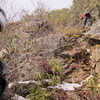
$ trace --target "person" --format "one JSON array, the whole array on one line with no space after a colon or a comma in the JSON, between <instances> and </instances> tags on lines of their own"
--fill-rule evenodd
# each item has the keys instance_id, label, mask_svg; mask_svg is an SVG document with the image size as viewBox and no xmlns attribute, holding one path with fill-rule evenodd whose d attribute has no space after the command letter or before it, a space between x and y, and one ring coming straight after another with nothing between
<instances>
[{"instance_id":1,"label":"person","mask_svg":"<svg viewBox=\"0 0 100 100\"><path fill-rule=\"evenodd\" d=\"M2 100L2 97L5 90L8 85L8 82L6 78L7 71L7 67L4 61L2 61L4 60L0 58L0 100ZM5 27L6 27L6 15L5 11L1 8L0 9L0 32L4 31Z\"/></svg>"},{"instance_id":2,"label":"person","mask_svg":"<svg viewBox=\"0 0 100 100\"><path fill-rule=\"evenodd\" d=\"M83 20L83 29L84 29L86 25L91 26L92 26L92 17L90 13L91 12L86 10L80 17L81 20Z\"/></svg>"}]
</instances>

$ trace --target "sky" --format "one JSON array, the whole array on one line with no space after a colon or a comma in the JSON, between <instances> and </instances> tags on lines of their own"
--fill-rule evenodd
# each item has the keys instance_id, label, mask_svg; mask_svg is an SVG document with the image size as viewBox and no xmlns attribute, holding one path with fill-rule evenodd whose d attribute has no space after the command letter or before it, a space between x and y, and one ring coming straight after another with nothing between
<instances>
[{"instance_id":1,"label":"sky","mask_svg":"<svg viewBox=\"0 0 100 100\"><path fill-rule=\"evenodd\" d=\"M74 0L3 0L3 1L0 5L3 9L5 9L6 12L8 16L14 16L15 13L17 13L21 12L22 8L23 9L30 12L34 11L37 7L37 3L38 1L42 3L43 3L43 4L47 9L52 10L64 8L68 8L72 5L72 1Z\"/></svg>"}]
</instances>

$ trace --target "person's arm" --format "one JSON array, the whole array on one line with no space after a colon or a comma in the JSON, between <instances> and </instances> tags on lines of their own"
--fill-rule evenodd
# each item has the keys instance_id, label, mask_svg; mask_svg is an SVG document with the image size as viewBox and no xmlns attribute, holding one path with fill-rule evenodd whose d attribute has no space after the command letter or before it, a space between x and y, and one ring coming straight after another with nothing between
<instances>
[{"instance_id":1,"label":"person's arm","mask_svg":"<svg viewBox=\"0 0 100 100\"><path fill-rule=\"evenodd\" d=\"M83 13L80 17L80 19L83 19L84 15Z\"/></svg>"},{"instance_id":2,"label":"person's arm","mask_svg":"<svg viewBox=\"0 0 100 100\"><path fill-rule=\"evenodd\" d=\"M5 18L6 18L6 14L4 10L1 8L0 7L0 11Z\"/></svg>"}]
</instances>

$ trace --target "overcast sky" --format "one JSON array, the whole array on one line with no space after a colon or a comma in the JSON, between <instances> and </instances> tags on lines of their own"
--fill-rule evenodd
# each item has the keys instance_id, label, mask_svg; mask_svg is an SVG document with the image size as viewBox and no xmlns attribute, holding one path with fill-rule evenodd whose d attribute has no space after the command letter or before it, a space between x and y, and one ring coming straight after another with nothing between
<instances>
[{"instance_id":1,"label":"overcast sky","mask_svg":"<svg viewBox=\"0 0 100 100\"><path fill-rule=\"evenodd\" d=\"M37 1L39 1L43 3L46 7L47 9L51 10L64 8L68 8L72 5L72 1L74 0L5 0L5 2L4 2L1 4L0 4L2 8L4 8L9 16L14 14L12 13L16 11L17 12L19 12L23 9L31 12L35 10L37 6Z\"/></svg>"}]
</instances>

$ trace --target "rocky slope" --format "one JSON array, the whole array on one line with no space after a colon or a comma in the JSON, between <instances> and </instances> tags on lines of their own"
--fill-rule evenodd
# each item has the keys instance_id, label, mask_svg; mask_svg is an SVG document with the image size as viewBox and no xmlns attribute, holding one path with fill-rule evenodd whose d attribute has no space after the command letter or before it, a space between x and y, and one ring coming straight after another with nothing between
<instances>
[{"instance_id":1,"label":"rocky slope","mask_svg":"<svg viewBox=\"0 0 100 100\"><path fill-rule=\"evenodd\" d=\"M19 86L18 82L21 81L25 81L34 80L35 74L39 71L41 71L41 68L45 66L50 60L53 56L54 57L58 59L62 62L63 62L63 69L64 81L72 83L76 83L80 84L85 80L91 75L94 75L93 71L94 71L99 74L100 70L100 21L98 21L98 22L94 24L90 31L87 32L83 34L78 33L65 36L59 33L54 30L49 26L49 30L48 28L48 24L44 24L44 26L39 25L39 31L37 30L32 30L31 32L25 31L25 23L17 23L13 23L13 27L9 26L5 33L0 37L6 41L0 40L2 44L6 44L1 47L6 48L7 48L8 52L7 54L4 54L3 58L4 58L8 66L9 71L8 76L9 83L16 83L16 84L7 89L7 90L4 95L5 99L6 100L6 98L10 98L7 100L22 100L20 99L13 99L15 98L14 94L17 94L26 98L29 93L28 89L30 88L34 88L34 83L25 84L21 83ZM75 91L68 91L62 90L62 95L67 95L68 99L63 99L64 100L79 100L77 99L84 100L95 100L95 98L91 98L92 94L90 93L85 89L83 84L81 88L75 89ZM57 100L62 100L62 98L58 97L60 98ZM38 34L35 39L35 34ZM60 90L58 88L58 94ZM7 31L10 30L10 33ZM71 94L72 95L74 96L72 98ZM43 33L42 35L41 37L41 33ZM19 26L22 25L21 27ZM6 39L5 37L6 34Z\"/></svg>"}]
</instances>

